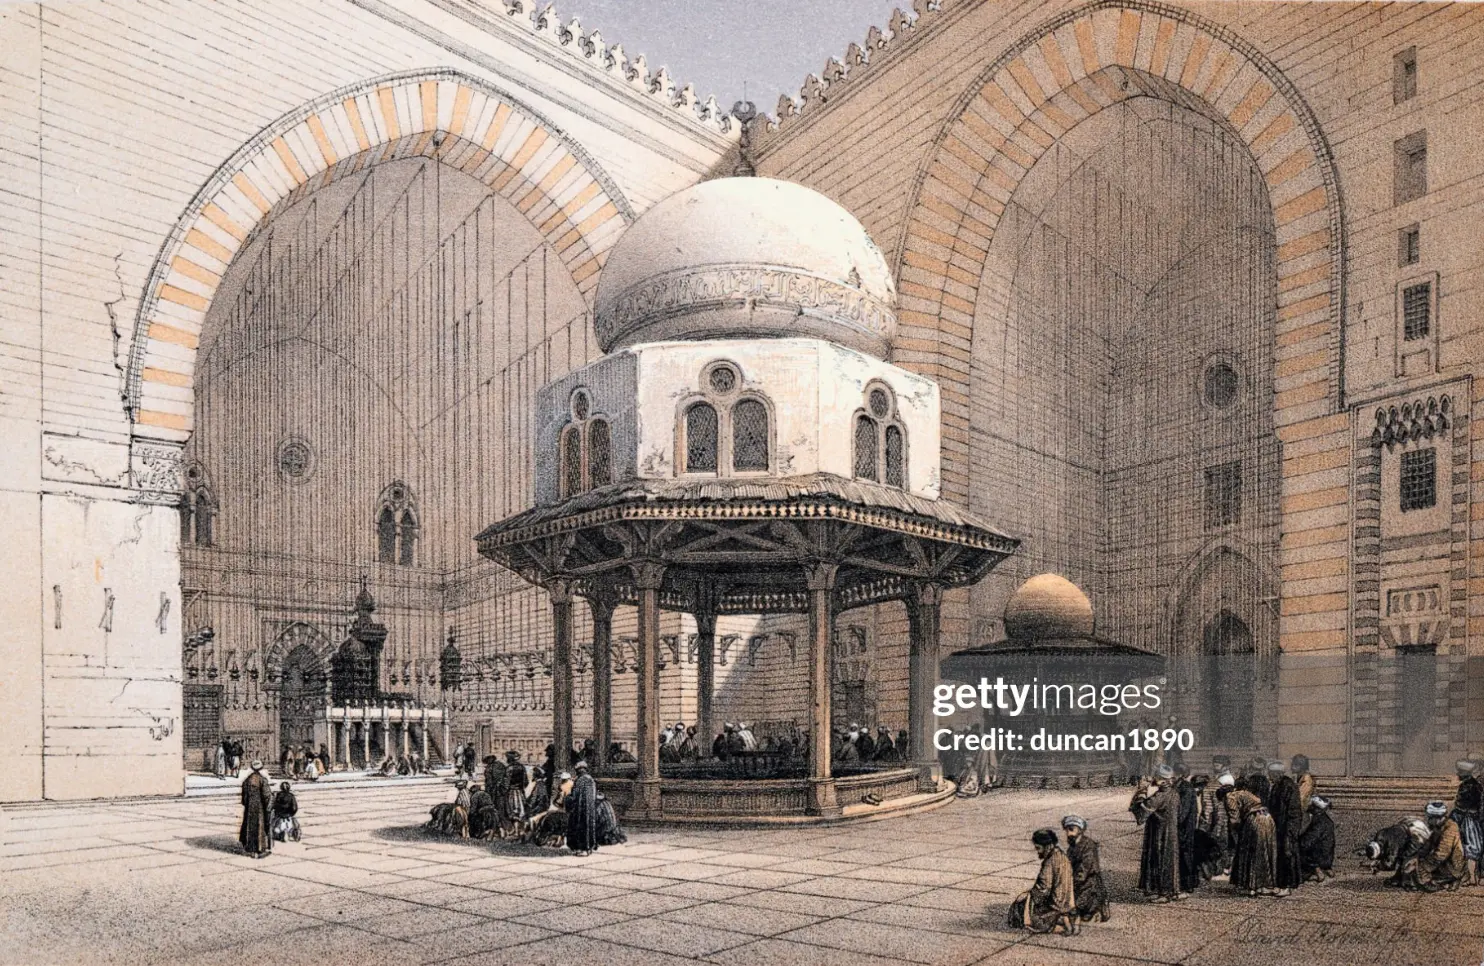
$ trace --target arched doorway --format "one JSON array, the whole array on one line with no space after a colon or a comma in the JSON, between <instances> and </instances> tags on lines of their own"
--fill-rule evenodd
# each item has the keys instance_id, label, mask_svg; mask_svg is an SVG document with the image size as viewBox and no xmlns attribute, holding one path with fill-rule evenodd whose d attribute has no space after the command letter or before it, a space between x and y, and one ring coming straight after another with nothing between
<instances>
[{"instance_id":1,"label":"arched doorway","mask_svg":"<svg viewBox=\"0 0 1484 966\"><path fill-rule=\"evenodd\" d=\"M310 646L302 644L293 649L284 660L282 670L282 682L279 698L279 740L280 754L283 748L302 746L306 742L314 743L314 727L316 712L325 708L326 676L322 661Z\"/></svg>"},{"instance_id":2,"label":"arched doorway","mask_svg":"<svg viewBox=\"0 0 1484 966\"><path fill-rule=\"evenodd\" d=\"M1201 652L1206 696L1204 729L1204 741L1223 747L1247 747L1253 743L1253 704L1257 681L1257 662L1252 633L1244 621L1228 610L1223 610L1204 627Z\"/></svg>"}]
</instances>

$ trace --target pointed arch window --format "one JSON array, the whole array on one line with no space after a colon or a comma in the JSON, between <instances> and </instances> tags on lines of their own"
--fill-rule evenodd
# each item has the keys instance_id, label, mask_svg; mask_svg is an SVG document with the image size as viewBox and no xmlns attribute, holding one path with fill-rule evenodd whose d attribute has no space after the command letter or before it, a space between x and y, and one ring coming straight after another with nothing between
<instances>
[{"instance_id":1,"label":"pointed arch window","mask_svg":"<svg viewBox=\"0 0 1484 966\"><path fill-rule=\"evenodd\" d=\"M895 395L881 383L867 386L863 407L855 413L853 433L853 468L855 477L907 489L907 435L898 417Z\"/></svg>"},{"instance_id":2,"label":"pointed arch window","mask_svg":"<svg viewBox=\"0 0 1484 966\"><path fill-rule=\"evenodd\" d=\"M708 365L701 373L700 392L683 405L677 427L678 473L726 476L770 472L771 466L773 425L771 408L766 398L757 392L745 389L741 372L731 362L719 361Z\"/></svg>"},{"instance_id":3,"label":"pointed arch window","mask_svg":"<svg viewBox=\"0 0 1484 966\"><path fill-rule=\"evenodd\" d=\"M593 411L591 398L586 388L575 389L569 402L571 417L559 436L559 487L561 500L613 482L614 472L612 447L611 426L607 417Z\"/></svg>"},{"instance_id":4,"label":"pointed arch window","mask_svg":"<svg viewBox=\"0 0 1484 966\"><path fill-rule=\"evenodd\" d=\"M418 511L409 489L402 482L394 482L383 490L375 518L377 546L377 558L380 563L407 566L417 565L416 549L420 528Z\"/></svg>"},{"instance_id":5,"label":"pointed arch window","mask_svg":"<svg viewBox=\"0 0 1484 966\"><path fill-rule=\"evenodd\" d=\"M180 520L180 541L182 545L213 546L215 521L218 510L218 504L208 482L204 468L198 463L192 463L187 468L185 474L186 487L178 505Z\"/></svg>"}]
</instances>

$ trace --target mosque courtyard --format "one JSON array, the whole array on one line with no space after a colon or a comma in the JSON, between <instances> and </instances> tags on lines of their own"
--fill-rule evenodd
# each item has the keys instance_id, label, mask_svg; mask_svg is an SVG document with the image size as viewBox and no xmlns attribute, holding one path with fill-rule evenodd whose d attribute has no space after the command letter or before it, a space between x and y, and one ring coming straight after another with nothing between
<instances>
[{"instance_id":1,"label":"mosque courtyard","mask_svg":"<svg viewBox=\"0 0 1484 966\"><path fill-rule=\"evenodd\" d=\"M531 847L442 839L421 830L431 805L451 796L442 782L414 781L391 787L300 788L303 843L277 845L272 856L257 861L236 853L236 794L179 799L7 808L0 819L0 963L218 963L537 964L822 966L1116 963L1263 964L1384 963L1478 964L1484 956L1484 889L1428 896L1385 888L1344 853L1388 816L1340 814L1338 878L1280 900L1238 898L1220 883L1179 904L1151 905L1133 899L1140 833L1126 813L1127 791L997 792L924 814L834 827L631 830L629 843L585 858ZM1115 902L1112 922L1086 925L1076 937L1028 936L1005 927L1005 906L1034 879L1037 863L1027 835L1072 810L1086 816L1102 845Z\"/></svg>"}]
</instances>

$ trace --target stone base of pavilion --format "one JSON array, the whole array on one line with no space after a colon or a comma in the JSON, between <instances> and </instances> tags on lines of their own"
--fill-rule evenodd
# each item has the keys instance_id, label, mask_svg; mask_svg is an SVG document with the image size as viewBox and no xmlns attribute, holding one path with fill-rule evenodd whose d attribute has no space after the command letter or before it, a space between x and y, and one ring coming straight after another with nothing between
<instances>
[{"instance_id":1,"label":"stone base of pavilion","mask_svg":"<svg viewBox=\"0 0 1484 966\"><path fill-rule=\"evenodd\" d=\"M612 802L624 825L661 826L684 824L738 826L766 826L828 824L893 817L940 807L954 800L956 785L942 780L932 791L920 791L920 769L903 767L832 779L838 810L825 815L809 814L812 782L809 778L710 780L660 779L658 790L659 806L641 817L631 808L638 784L630 777L602 776L598 780L602 793Z\"/></svg>"}]
</instances>

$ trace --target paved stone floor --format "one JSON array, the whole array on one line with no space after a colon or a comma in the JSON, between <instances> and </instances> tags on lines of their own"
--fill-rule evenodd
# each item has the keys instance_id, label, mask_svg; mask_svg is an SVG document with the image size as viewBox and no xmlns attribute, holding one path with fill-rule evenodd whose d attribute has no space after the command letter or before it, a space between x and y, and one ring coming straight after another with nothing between
<instances>
[{"instance_id":1,"label":"paved stone floor","mask_svg":"<svg viewBox=\"0 0 1484 966\"><path fill-rule=\"evenodd\" d=\"M421 832L428 808L448 787L306 789L300 797L305 840L257 861L236 854L237 805L226 797L6 809L0 816L0 956L4 963L374 964L586 964L664 966L701 962L725 966L845 966L1104 963L1277 964L1378 963L1477 964L1484 960L1484 891L1419 896L1388 889L1343 858L1340 878L1283 900L1238 898L1220 884L1183 903L1153 906L1131 899L1139 833L1125 812L1127 792L1001 792L915 816L834 828L637 831L626 844L584 859L534 848L438 839ZM1070 809L1087 815L1103 845L1117 905L1111 923L1087 926L1077 937L1026 937L1004 926L1006 905L1035 875L1028 830L1055 822ZM1368 815L1342 825L1342 841L1351 843L1380 818Z\"/></svg>"}]
</instances>

